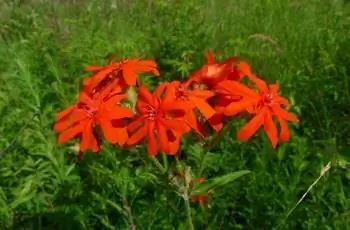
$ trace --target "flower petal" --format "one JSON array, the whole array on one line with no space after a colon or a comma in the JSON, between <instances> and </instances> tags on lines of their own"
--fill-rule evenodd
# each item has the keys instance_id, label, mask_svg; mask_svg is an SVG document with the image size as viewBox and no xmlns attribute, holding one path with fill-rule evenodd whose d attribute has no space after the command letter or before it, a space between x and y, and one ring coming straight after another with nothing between
<instances>
[{"instance_id":1,"label":"flower petal","mask_svg":"<svg viewBox=\"0 0 350 230\"><path fill-rule=\"evenodd\" d=\"M60 120L64 118L73 112L76 107L74 104L73 106L69 106L69 107L62 111L57 113L56 118L56 120Z\"/></svg>"},{"instance_id":2,"label":"flower petal","mask_svg":"<svg viewBox=\"0 0 350 230\"><path fill-rule=\"evenodd\" d=\"M289 141L290 137L290 133L286 122L285 121L285 120L278 116L277 117L277 118L280 124L280 140L281 142L285 142Z\"/></svg>"},{"instance_id":3,"label":"flower petal","mask_svg":"<svg viewBox=\"0 0 350 230\"><path fill-rule=\"evenodd\" d=\"M156 124L157 132L158 141L160 150L164 152L167 152L169 150L167 132L166 128L165 128L161 122L157 122Z\"/></svg>"},{"instance_id":4,"label":"flower petal","mask_svg":"<svg viewBox=\"0 0 350 230\"><path fill-rule=\"evenodd\" d=\"M243 141L247 141L253 134L257 132L257 131L264 123L265 114L267 110L267 108L265 107L252 119L242 128L241 128L237 134L237 139Z\"/></svg>"},{"instance_id":5,"label":"flower petal","mask_svg":"<svg viewBox=\"0 0 350 230\"><path fill-rule=\"evenodd\" d=\"M269 85L270 91L272 94L277 95L278 93L279 88L279 84L275 83L277 84L271 84Z\"/></svg>"},{"instance_id":6,"label":"flower petal","mask_svg":"<svg viewBox=\"0 0 350 230\"><path fill-rule=\"evenodd\" d=\"M117 142L116 143L120 146L124 146L126 144L129 137L128 135L127 128L117 128L115 131L117 136L118 136Z\"/></svg>"},{"instance_id":7,"label":"flower petal","mask_svg":"<svg viewBox=\"0 0 350 230\"><path fill-rule=\"evenodd\" d=\"M254 98L259 97L259 95L251 89L244 85L236 81L229 80L225 80L217 84L216 89L221 93L232 95L237 95L245 97L249 97Z\"/></svg>"},{"instance_id":8,"label":"flower petal","mask_svg":"<svg viewBox=\"0 0 350 230\"><path fill-rule=\"evenodd\" d=\"M138 117L132 121L128 124L128 131L133 132L138 128L142 126L143 124L144 118L140 116L141 117Z\"/></svg>"},{"instance_id":9,"label":"flower petal","mask_svg":"<svg viewBox=\"0 0 350 230\"><path fill-rule=\"evenodd\" d=\"M165 126L169 129L175 130L176 131L180 133L185 133L190 131L191 129L187 123L186 123L184 119L168 119L160 118L159 121Z\"/></svg>"},{"instance_id":10,"label":"flower petal","mask_svg":"<svg viewBox=\"0 0 350 230\"><path fill-rule=\"evenodd\" d=\"M108 131L107 135L109 135L109 141L114 144L116 143L120 146L124 146L128 139L129 138L127 130L127 125L125 121L123 120L114 120L110 121L106 120L108 126L110 126L107 131Z\"/></svg>"},{"instance_id":11,"label":"flower petal","mask_svg":"<svg viewBox=\"0 0 350 230\"><path fill-rule=\"evenodd\" d=\"M223 122L222 124L223 116L223 115L218 113L216 114L209 119L208 122L213 129L217 132L219 132L223 127Z\"/></svg>"},{"instance_id":12,"label":"flower petal","mask_svg":"<svg viewBox=\"0 0 350 230\"><path fill-rule=\"evenodd\" d=\"M89 86L90 88L94 88L98 86L106 77L107 75L111 73L119 67L119 65L115 64L111 64L95 74L91 78Z\"/></svg>"},{"instance_id":13,"label":"flower petal","mask_svg":"<svg viewBox=\"0 0 350 230\"><path fill-rule=\"evenodd\" d=\"M62 144L70 140L71 139L75 138L79 133L83 132L86 123L84 122L82 122L74 126L69 128L61 133L60 134L58 138L58 143L61 144Z\"/></svg>"},{"instance_id":14,"label":"flower petal","mask_svg":"<svg viewBox=\"0 0 350 230\"><path fill-rule=\"evenodd\" d=\"M208 50L206 54L207 64L215 64L215 62L214 53L210 50Z\"/></svg>"},{"instance_id":15,"label":"flower petal","mask_svg":"<svg viewBox=\"0 0 350 230\"><path fill-rule=\"evenodd\" d=\"M280 96L276 96L274 100L278 103L284 105L289 105L289 101L285 98Z\"/></svg>"},{"instance_id":16,"label":"flower petal","mask_svg":"<svg viewBox=\"0 0 350 230\"><path fill-rule=\"evenodd\" d=\"M166 104L171 102L172 101L176 100L176 90L178 87L175 83L177 82L172 82L172 83L167 85L166 89L163 95L163 104Z\"/></svg>"},{"instance_id":17,"label":"flower petal","mask_svg":"<svg viewBox=\"0 0 350 230\"><path fill-rule=\"evenodd\" d=\"M186 118L185 118L187 123L200 137L204 139L204 135L202 129L202 128L198 120L197 120L193 111L191 111L187 113Z\"/></svg>"},{"instance_id":18,"label":"flower petal","mask_svg":"<svg viewBox=\"0 0 350 230\"><path fill-rule=\"evenodd\" d=\"M233 102L226 107L224 111L224 114L227 116L234 116L241 112L242 112L249 109L250 108L256 103L259 102L255 99L250 99L246 100L242 100L237 102Z\"/></svg>"},{"instance_id":19,"label":"flower petal","mask_svg":"<svg viewBox=\"0 0 350 230\"><path fill-rule=\"evenodd\" d=\"M145 86L141 85L141 87L140 85L138 90L139 98L139 99L144 101L148 104L151 104L152 106L153 101L153 97L151 93L149 91Z\"/></svg>"},{"instance_id":20,"label":"flower petal","mask_svg":"<svg viewBox=\"0 0 350 230\"><path fill-rule=\"evenodd\" d=\"M126 83L130 86L134 86L136 83L137 75L135 71L135 66L134 62L130 61L127 62L127 63L122 66L123 77Z\"/></svg>"},{"instance_id":21,"label":"flower petal","mask_svg":"<svg viewBox=\"0 0 350 230\"><path fill-rule=\"evenodd\" d=\"M67 117L64 118L66 119L63 119L55 123L53 129L56 132L60 132L70 127L78 122L82 122L83 121L87 118L86 113L84 110L76 109Z\"/></svg>"},{"instance_id":22,"label":"flower petal","mask_svg":"<svg viewBox=\"0 0 350 230\"><path fill-rule=\"evenodd\" d=\"M136 71L137 72L143 73L144 72L152 72L155 76L159 76L160 74L157 68L157 65L155 61L151 60L141 60L137 62L134 68Z\"/></svg>"},{"instance_id":23,"label":"flower petal","mask_svg":"<svg viewBox=\"0 0 350 230\"><path fill-rule=\"evenodd\" d=\"M119 106L117 106L113 108L108 108L106 107L98 113L97 119L110 119L108 120L117 119L130 118L134 116L134 114L130 109Z\"/></svg>"},{"instance_id":24,"label":"flower petal","mask_svg":"<svg viewBox=\"0 0 350 230\"><path fill-rule=\"evenodd\" d=\"M85 150L90 149L94 152L98 152L100 149L98 141L94 133L92 125L92 121L89 121L85 126L84 130L82 133L82 137L80 145L80 151L84 152Z\"/></svg>"},{"instance_id":25,"label":"flower petal","mask_svg":"<svg viewBox=\"0 0 350 230\"><path fill-rule=\"evenodd\" d=\"M160 99L161 99L161 97L166 90L167 92L167 89L169 85L170 84L166 82L164 83L160 83L156 88L154 92L154 95Z\"/></svg>"},{"instance_id":26,"label":"flower petal","mask_svg":"<svg viewBox=\"0 0 350 230\"><path fill-rule=\"evenodd\" d=\"M185 101L180 101L173 100L175 101L165 102L163 100L163 102L160 109L166 113L172 113L170 112L179 110L184 111L184 114L188 111L192 109L193 107L192 103L189 103Z\"/></svg>"},{"instance_id":27,"label":"flower petal","mask_svg":"<svg viewBox=\"0 0 350 230\"><path fill-rule=\"evenodd\" d=\"M179 151L181 138L181 134L178 133L174 131L170 130L168 134L168 136L169 144L168 142L169 148L167 154L170 155L177 155L175 154Z\"/></svg>"},{"instance_id":28,"label":"flower petal","mask_svg":"<svg viewBox=\"0 0 350 230\"><path fill-rule=\"evenodd\" d=\"M293 114L288 112L277 105L275 105L274 107L273 105L273 110L276 116L278 116L286 120L295 122L299 122L299 119Z\"/></svg>"},{"instance_id":29,"label":"flower petal","mask_svg":"<svg viewBox=\"0 0 350 230\"><path fill-rule=\"evenodd\" d=\"M127 141L128 146L129 145L133 145L141 141L146 135L146 126L143 126L139 128L136 132L131 135Z\"/></svg>"},{"instance_id":30,"label":"flower petal","mask_svg":"<svg viewBox=\"0 0 350 230\"><path fill-rule=\"evenodd\" d=\"M242 75L238 70L239 69L235 66L233 66L227 74L227 80L239 81L243 76Z\"/></svg>"},{"instance_id":31,"label":"flower petal","mask_svg":"<svg viewBox=\"0 0 350 230\"><path fill-rule=\"evenodd\" d=\"M258 88L260 92L264 92L268 91L267 83L257 77L253 74L248 63L241 61L238 65L239 70L242 74L243 75L247 76L249 79L250 80L255 83Z\"/></svg>"},{"instance_id":32,"label":"flower petal","mask_svg":"<svg viewBox=\"0 0 350 230\"><path fill-rule=\"evenodd\" d=\"M198 99L193 97L189 97L189 98L196 106L204 117L207 119L209 119L216 114L216 111L208 104L206 100Z\"/></svg>"},{"instance_id":33,"label":"flower petal","mask_svg":"<svg viewBox=\"0 0 350 230\"><path fill-rule=\"evenodd\" d=\"M90 72L94 72L99 71L105 68L104 66L88 66L84 67L84 70Z\"/></svg>"},{"instance_id":34,"label":"flower petal","mask_svg":"<svg viewBox=\"0 0 350 230\"><path fill-rule=\"evenodd\" d=\"M113 124L111 120L105 119L103 119L99 121L99 125L100 125L102 131L105 138L109 143L113 144L117 143L122 146L127 141L128 137L126 129L126 127L118 128L113 126ZM126 137L125 135L126 132Z\"/></svg>"},{"instance_id":35,"label":"flower petal","mask_svg":"<svg viewBox=\"0 0 350 230\"><path fill-rule=\"evenodd\" d=\"M207 90L192 90L189 94L194 97L200 97L198 98L208 99L216 95L215 94L215 93L211 91Z\"/></svg>"},{"instance_id":36,"label":"flower petal","mask_svg":"<svg viewBox=\"0 0 350 230\"><path fill-rule=\"evenodd\" d=\"M91 98L86 92L82 91L79 95L79 103L81 103L85 104L90 107L95 107L95 101L92 99Z\"/></svg>"},{"instance_id":37,"label":"flower petal","mask_svg":"<svg viewBox=\"0 0 350 230\"><path fill-rule=\"evenodd\" d=\"M240 75L247 76L253 75L251 71L251 69L248 63L243 61L242 61L238 63L238 66L239 72L242 74Z\"/></svg>"},{"instance_id":38,"label":"flower petal","mask_svg":"<svg viewBox=\"0 0 350 230\"><path fill-rule=\"evenodd\" d=\"M267 135L271 142L274 149L276 147L278 142L278 138L277 129L275 124L272 118L272 116L271 112L267 110L266 114L265 112L265 117L264 128L267 134Z\"/></svg>"},{"instance_id":39,"label":"flower petal","mask_svg":"<svg viewBox=\"0 0 350 230\"><path fill-rule=\"evenodd\" d=\"M148 144L147 147L149 156L156 156L158 152L158 148L157 141L155 137L154 130L155 126L154 122L149 122L146 128L147 130L147 140Z\"/></svg>"},{"instance_id":40,"label":"flower petal","mask_svg":"<svg viewBox=\"0 0 350 230\"><path fill-rule=\"evenodd\" d=\"M113 107L118 103L125 99L126 97L127 99L127 94L115 94L106 101L103 103L105 108L108 108Z\"/></svg>"}]
</instances>

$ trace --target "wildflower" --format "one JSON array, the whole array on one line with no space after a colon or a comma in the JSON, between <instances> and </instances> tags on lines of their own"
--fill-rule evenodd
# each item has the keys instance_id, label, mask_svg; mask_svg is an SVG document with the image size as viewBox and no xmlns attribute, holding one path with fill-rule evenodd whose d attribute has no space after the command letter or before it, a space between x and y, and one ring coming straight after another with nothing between
<instances>
[{"instance_id":1,"label":"wildflower","mask_svg":"<svg viewBox=\"0 0 350 230\"><path fill-rule=\"evenodd\" d=\"M220 93L222 94L217 95L217 99L214 107L217 112L217 113L221 114L230 103L236 102L242 99L242 96L238 94L230 93L231 94L226 94ZM254 76L253 75L248 64L248 63L241 61L235 66L238 68L236 68L239 78L240 79L244 77L244 76L248 76L248 78L252 78ZM228 80L232 80L236 81L238 79L226 79ZM214 91L216 89L215 87Z\"/></svg>"},{"instance_id":2,"label":"wildflower","mask_svg":"<svg viewBox=\"0 0 350 230\"><path fill-rule=\"evenodd\" d=\"M242 78L245 76L249 76L247 77L250 78L254 77L254 76L250 68L249 64L243 61L241 61L237 64L237 68L239 73L239 77Z\"/></svg>"},{"instance_id":3,"label":"wildflower","mask_svg":"<svg viewBox=\"0 0 350 230\"><path fill-rule=\"evenodd\" d=\"M110 81L114 79L119 79L119 84L126 86L132 86L136 84L137 78L137 73L150 72L159 77L159 73L157 69L157 64L152 60L127 59L123 60L108 64L105 66L89 66L85 67L86 72L87 71L95 73L93 76L84 80L84 85L87 90L90 91L96 88L102 83L106 81Z\"/></svg>"},{"instance_id":4,"label":"wildflower","mask_svg":"<svg viewBox=\"0 0 350 230\"><path fill-rule=\"evenodd\" d=\"M208 50L206 56L207 64L194 73L190 76L189 81L198 84L203 85L203 84L213 92L215 92L216 85L223 81L227 80L231 80L238 81L245 75L241 73L239 66L234 62L240 58L235 56L227 59L221 62L216 63L213 52L210 50ZM213 129L217 132L221 130L223 126L223 110L226 106L228 104L235 100L232 96L229 97L225 95L219 94L221 95L216 95L213 107L216 112L213 116L208 119L208 122Z\"/></svg>"},{"instance_id":5,"label":"wildflower","mask_svg":"<svg viewBox=\"0 0 350 230\"><path fill-rule=\"evenodd\" d=\"M58 139L58 143L62 144L75 137L80 137L80 152L90 149L94 152L98 152L100 149L98 136L95 127L98 126L101 128L103 134L107 141L114 144L124 145L128 137L126 125L123 119L131 118L133 114L131 110L117 105L122 99L126 98L126 94L121 94L117 91L111 91L112 86L107 88L99 94L97 98L93 99L84 92L80 92L79 100L77 104L68 108L62 112L58 113L56 122L54 126L54 131L60 133Z\"/></svg>"},{"instance_id":6,"label":"wildflower","mask_svg":"<svg viewBox=\"0 0 350 230\"><path fill-rule=\"evenodd\" d=\"M168 94L172 95L174 99L182 102L188 106L189 110L186 116L186 121L201 137L205 137L202 133L200 125L195 113L194 109L198 109L198 110L205 120L208 120L215 115L216 111L210 105L207 100L215 95L215 93L211 91L202 89L190 89L191 82L182 83L178 81L174 81L169 84L167 88Z\"/></svg>"},{"instance_id":7,"label":"wildflower","mask_svg":"<svg viewBox=\"0 0 350 230\"><path fill-rule=\"evenodd\" d=\"M214 55L212 51L208 50L206 55L207 63L206 65L205 65L193 74L190 76L190 80L196 82L200 82L205 84L210 88L212 88L221 81L229 79L230 80L239 80L240 76L238 70L234 64L234 61L238 60L238 57L231 57L221 62L217 63L215 61Z\"/></svg>"},{"instance_id":8,"label":"wildflower","mask_svg":"<svg viewBox=\"0 0 350 230\"><path fill-rule=\"evenodd\" d=\"M138 90L138 99L136 105L136 109L138 113L134 120L128 125L128 130L133 133L127 142L128 145L132 145L137 143L146 137L148 144L148 154L151 156L156 156L159 150L171 155L176 154L179 148L181 135L191 130L190 128L186 123L184 118L189 108L183 102L174 100L173 96L169 92L164 90L169 84L165 83L158 86L152 95L145 86L140 86Z\"/></svg>"},{"instance_id":9,"label":"wildflower","mask_svg":"<svg viewBox=\"0 0 350 230\"><path fill-rule=\"evenodd\" d=\"M219 83L217 90L221 93L225 95L237 97L238 96L242 98L240 100L232 102L225 107L224 114L227 116L233 116L241 112L246 111L255 115L244 127L239 130L237 137L239 140L246 141L263 125L264 129L274 148L276 147L278 140L283 141L287 141L290 139L290 135L286 121L298 122L299 121L296 116L284 110L281 106L288 105L288 100L278 95L279 84L270 84L269 86L262 80L252 74L247 74L248 78L257 86L259 93L238 82L229 80L224 81ZM278 131L272 117L276 117L280 125L280 134L278 139Z\"/></svg>"}]
</instances>

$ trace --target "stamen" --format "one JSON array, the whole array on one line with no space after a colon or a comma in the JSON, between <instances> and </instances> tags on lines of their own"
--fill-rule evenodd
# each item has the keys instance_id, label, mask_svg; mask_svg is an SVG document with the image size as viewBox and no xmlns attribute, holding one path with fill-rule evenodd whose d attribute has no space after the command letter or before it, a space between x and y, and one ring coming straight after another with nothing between
<instances>
[{"instance_id":1,"label":"stamen","mask_svg":"<svg viewBox=\"0 0 350 230\"><path fill-rule=\"evenodd\" d=\"M93 108L91 108L87 110L87 115L89 118L93 118L96 114L97 113L97 109Z\"/></svg>"},{"instance_id":2,"label":"stamen","mask_svg":"<svg viewBox=\"0 0 350 230\"><path fill-rule=\"evenodd\" d=\"M273 104L274 100L274 96L269 92L265 93L263 93L261 94L262 100L263 103L269 105Z\"/></svg>"},{"instance_id":3,"label":"stamen","mask_svg":"<svg viewBox=\"0 0 350 230\"><path fill-rule=\"evenodd\" d=\"M153 107L149 105L146 106L146 111L147 109L145 116L144 114L145 119L154 120L155 120L158 114L156 109Z\"/></svg>"},{"instance_id":4,"label":"stamen","mask_svg":"<svg viewBox=\"0 0 350 230\"><path fill-rule=\"evenodd\" d=\"M186 91L185 87L182 85L177 89L176 94L176 98L179 100L187 100Z\"/></svg>"}]
</instances>

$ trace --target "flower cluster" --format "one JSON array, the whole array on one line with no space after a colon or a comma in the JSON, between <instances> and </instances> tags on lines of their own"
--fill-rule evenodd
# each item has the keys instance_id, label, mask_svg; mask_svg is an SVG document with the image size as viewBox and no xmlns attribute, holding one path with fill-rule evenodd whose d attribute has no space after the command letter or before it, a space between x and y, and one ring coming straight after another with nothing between
<instances>
[{"instance_id":1,"label":"flower cluster","mask_svg":"<svg viewBox=\"0 0 350 230\"><path fill-rule=\"evenodd\" d=\"M116 144L122 147L132 146L146 139L149 156L155 156L159 151L173 156L178 152L182 135L192 131L204 138L210 132L209 127L214 132L219 132L224 124L224 117L232 117L245 112L252 116L251 120L238 131L237 138L242 141L247 141L262 125L274 148L281 141L289 141L290 135L286 121L298 122L298 118L281 107L289 104L288 100L278 95L279 84L268 84L256 76L251 70L248 64L237 57L231 57L221 62L216 62L212 51L207 51L207 63L189 76L187 80L183 81L161 82L152 93L138 79L138 73L150 73L156 76L160 75L155 62L151 60L126 59L108 63L104 66L88 66L84 69L91 72L91 76L83 80L83 88L76 103L58 114L54 127L54 131L59 133L58 142L63 144L73 138L80 139L80 153L88 149L98 153L100 149L100 142L102 137L111 144ZM250 87L241 81L245 76L255 87ZM133 100L130 92L137 90L137 100ZM274 118L279 122L279 134L275 123Z\"/></svg>"}]
</instances>

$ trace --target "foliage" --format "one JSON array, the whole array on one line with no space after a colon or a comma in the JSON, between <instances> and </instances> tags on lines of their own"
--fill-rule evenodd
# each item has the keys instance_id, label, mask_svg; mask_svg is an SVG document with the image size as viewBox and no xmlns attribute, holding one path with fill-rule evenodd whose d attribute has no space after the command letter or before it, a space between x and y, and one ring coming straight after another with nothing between
<instances>
[{"instance_id":1,"label":"foliage","mask_svg":"<svg viewBox=\"0 0 350 230\"><path fill-rule=\"evenodd\" d=\"M248 174L231 183L215 188L213 193L209 193L209 202L203 208L195 203L190 203L191 218L196 229L349 229L349 156L350 137L349 104L349 66L350 6L345 1L337 0L290 1L264 0L228 1L126 1L69 0L58 3L51 1L4 1L0 3L1 24L0 67L0 228L9 229L126 229L134 224L139 229L189 229L183 196L177 196L176 190L169 187L168 183L184 183L182 179L175 179L163 173L146 153L145 148L121 149L104 144L102 154L88 154L80 161L76 161L76 146L57 145L57 138L52 130L56 112L70 105L81 88L82 78L88 77L83 67L92 63L104 65L107 53L116 53L118 58L135 57L151 58L157 61L160 73L169 73L163 78L143 77L141 81L151 89L160 81L184 78L205 63L203 52L211 47L217 55L216 60L224 60L227 56L238 55L247 60L254 70L269 82L278 82L281 86L281 94L287 96L293 110L300 118L300 125L290 125L292 140L273 149L265 134L260 133L246 144L236 140L235 136L244 119L240 119L226 126L224 135L217 139L204 155L201 145L193 145L192 139L198 140L190 134L183 139L180 158L158 156L159 162L170 172L189 172L193 178L205 177L208 183L226 174L233 175L235 171L250 170ZM318 182L291 214L287 215L315 180L329 161L332 167ZM199 189L211 185L197 184Z\"/></svg>"}]
</instances>

